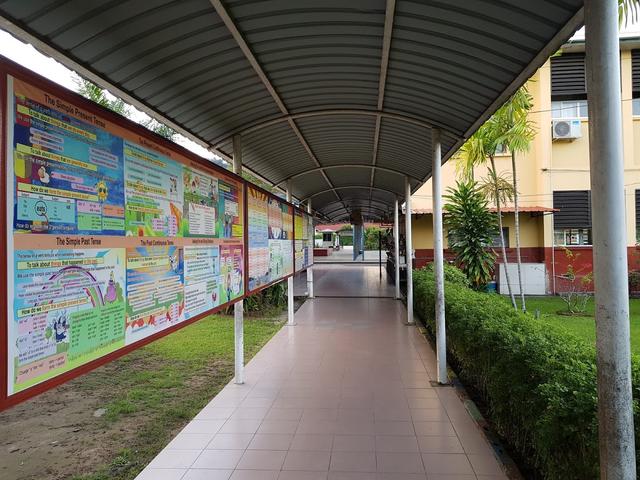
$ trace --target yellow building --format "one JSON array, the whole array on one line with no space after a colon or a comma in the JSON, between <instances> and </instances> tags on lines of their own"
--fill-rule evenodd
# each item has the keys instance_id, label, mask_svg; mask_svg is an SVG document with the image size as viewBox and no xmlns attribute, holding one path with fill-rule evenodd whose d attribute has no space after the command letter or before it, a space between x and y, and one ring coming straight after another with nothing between
<instances>
[{"instance_id":1,"label":"yellow building","mask_svg":"<svg viewBox=\"0 0 640 480\"><path fill-rule=\"evenodd\" d=\"M527 87L533 98L533 106L530 115L537 132L528 152L516 155L520 218L520 242L523 262L545 266L546 292L553 293L559 289L556 283L567 267L566 247L578 255L572 263L577 272L586 274L592 270L589 148L588 141L589 131L583 42L573 42L564 46L560 54L547 61L528 82ZM627 239L630 270L640 270L640 250L636 251L640 210L640 38L621 39L621 74ZM412 235L416 266L421 266L433 259L433 249L431 181L429 181L412 196L413 231ZM515 261L515 240L513 206L509 204L503 217L509 262ZM456 161L452 158L442 168L443 192L456 184ZM511 155L507 152L496 155L496 169L511 178ZM474 175L477 180L487 176L487 167L475 168Z\"/></svg>"}]
</instances>

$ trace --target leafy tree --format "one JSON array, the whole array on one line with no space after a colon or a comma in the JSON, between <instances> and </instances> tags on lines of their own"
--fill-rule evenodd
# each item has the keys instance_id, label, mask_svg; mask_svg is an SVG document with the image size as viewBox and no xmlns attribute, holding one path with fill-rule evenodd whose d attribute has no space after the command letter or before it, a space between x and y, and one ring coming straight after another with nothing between
<instances>
[{"instance_id":1,"label":"leafy tree","mask_svg":"<svg viewBox=\"0 0 640 480\"><path fill-rule=\"evenodd\" d=\"M74 81L77 86L77 92L81 95L96 103L113 111L118 114L131 119L132 112L129 106L120 98L109 98L105 90L92 82L79 76L75 76ZM173 141L176 135L176 131L152 118L149 118L140 122L142 126L167 139Z\"/></svg>"},{"instance_id":2,"label":"leafy tree","mask_svg":"<svg viewBox=\"0 0 640 480\"><path fill-rule=\"evenodd\" d=\"M159 135L165 138L170 141L173 141L176 135L176 131L164 124L159 122L152 118L149 118L139 123L142 124L141 125Z\"/></svg>"},{"instance_id":3,"label":"leafy tree","mask_svg":"<svg viewBox=\"0 0 640 480\"><path fill-rule=\"evenodd\" d=\"M485 286L491 278L496 256L489 247L497 230L496 215L489 211L487 200L474 181L458 181L455 188L448 188L447 193L444 197L447 202L444 206L444 223L448 232L449 246L456 255L456 262L467 277L474 288L479 289Z\"/></svg>"},{"instance_id":4,"label":"leafy tree","mask_svg":"<svg viewBox=\"0 0 640 480\"><path fill-rule=\"evenodd\" d=\"M498 141L507 148L511 155L512 174L515 233L517 270L522 311L527 311L522 278L522 266L520 244L520 233L516 154L528 151L531 143L536 133L532 121L527 116L533 105L533 99L524 85L495 113L497 128L501 135Z\"/></svg>"},{"instance_id":5,"label":"leafy tree","mask_svg":"<svg viewBox=\"0 0 640 480\"><path fill-rule=\"evenodd\" d=\"M105 90L87 79L77 76L75 76L73 80L77 87L77 92L81 95L90 100L119 114L126 117L130 117L131 112L127 104L122 100L118 98L110 99L107 95Z\"/></svg>"},{"instance_id":6,"label":"leafy tree","mask_svg":"<svg viewBox=\"0 0 640 480\"><path fill-rule=\"evenodd\" d=\"M486 122L465 142L458 160L468 172L478 165L485 165L489 160L489 175L483 182L489 198L493 199L496 206L499 226L499 235L505 270L505 277L510 297L513 307L517 309L515 298L511 286L508 267L508 261L505 242L503 234L501 205L506 202L509 195L508 191L505 187L504 177L496 171L495 156L501 144L502 134L497 115L494 115ZM466 179L473 178L471 173L466 173Z\"/></svg>"}]
</instances>

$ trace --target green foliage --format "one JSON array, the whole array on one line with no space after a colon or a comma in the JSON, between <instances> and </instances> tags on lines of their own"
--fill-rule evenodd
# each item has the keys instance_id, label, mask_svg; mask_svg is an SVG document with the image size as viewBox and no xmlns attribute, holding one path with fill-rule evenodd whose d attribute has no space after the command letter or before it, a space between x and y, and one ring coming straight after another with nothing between
<instances>
[{"instance_id":1,"label":"green foliage","mask_svg":"<svg viewBox=\"0 0 640 480\"><path fill-rule=\"evenodd\" d=\"M382 248L384 251L385 245L386 234L387 236L386 230L378 227L366 227L364 234L365 235L364 242L364 246L365 250L378 250L379 246L379 233L382 237Z\"/></svg>"},{"instance_id":2,"label":"green foliage","mask_svg":"<svg viewBox=\"0 0 640 480\"><path fill-rule=\"evenodd\" d=\"M279 282L256 293L247 297L245 300L245 310L249 313L260 315L267 315L276 313L280 311L286 306L287 300L287 287L285 282Z\"/></svg>"},{"instance_id":3,"label":"green foliage","mask_svg":"<svg viewBox=\"0 0 640 480\"><path fill-rule=\"evenodd\" d=\"M109 98L105 90L88 80L81 77L77 76L73 79L77 86L77 92L84 97L125 117L129 117L131 113L126 103L122 100L118 98Z\"/></svg>"},{"instance_id":4,"label":"green foliage","mask_svg":"<svg viewBox=\"0 0 640 480\"><path fill-rule=\"evenodd\" d=\"M444 266L444 277L445 281L458 285L466 287L471 287L471 283L463 271L459 268L453 265L445 263ZM432 276L434 268L434 263L430 263L423 267L422 266L422 270L429 272Z\"/></svg>"},{"instance_id":5,"label":"green foliage","mask_svg":"<svg viewBox=\"0 0 640 480\"><path fill-rule=\"evenodd\" d=\"M492 250L487 248L491 243L492 238L497 232L496 216L488 210L486 199L479 190L475 182L468 181L466 182L457 182L455 190L451 188L447 189L448 194L444 196L447 202L444 206L444 224L448 231L449 246L456 255L456 262L475 288L483 288L491 278L495 260L495 255Z\"/></svg>"},{"instance_id":6,"label":"green foliage","mask_svg":"<svg viewBox=\"0 0 640 480\"><path fill-rule=\"evenodd\" d=\"M140 122L141 125L159 135L172 142L177 134L176 131L164 124L159 122L151 118L149 118Z\"/></svg>"},{"instance_id":7,"label":"green foliage","mask_svg":"<svg viewBox=\"0 0 640 480\"><path fill-rule=\"evenodd\" d=\"M491 420L497 431L516 453L544 478L552 480L579 480L598 477L597 399L595 355L594 348L561 328L512 309L504 298L497 295L477 292L456 283L445 281L445 294L449 359L456 365L463 382L477 390L488 407ZM415 311L426 321L429 329L434 332L435 295L433 274L428 268L414 271ZM640 394L640 364L634 358L633 371L636 426L640 424L640 410L637 405Z\"/></svg>"}]
</instances>

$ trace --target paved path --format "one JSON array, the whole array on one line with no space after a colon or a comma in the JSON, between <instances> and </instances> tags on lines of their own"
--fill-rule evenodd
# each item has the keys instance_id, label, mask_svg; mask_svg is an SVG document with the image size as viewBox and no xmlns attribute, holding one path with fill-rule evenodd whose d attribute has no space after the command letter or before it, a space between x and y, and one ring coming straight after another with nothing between
<instances>
[{"instance_id":1,"label":"paved path","mask_svg":"<svg viewBox=\"0 0 640 480\"><path fill-rule=\"evenodd\" d=\"M305 303L296 314L296 326L282 328L246 367L247 384L240 386L232 383L226 386L176 438L158 455L138 478L148 480L491 480L505 479L490 447L452 388L432 388L429 380L435 377L434 353L415 328L403 326L404 308L400 302L386 298L316 298ZM329 283L331 293L336 285L358 293L363 291L355 282L371 278L369 272L358 272L332 267L318 276L318 288Z\"/></svg>"},{"instance_id":2,"label":"paved path","mask_svg":"<svg viewBox=\"0 0 640 480\"><path fill-rule=\"evenodd\" d=\"M314 295L320 297L394 297L394 286L387 282L387 276L385 268L382 269L382 277L380 277L380 270L378 265L334 264L315 264L313 268L314 284ZM295 295L306 296L306 273L302 272L294 279L294 287Z\"/></svg>"}]
</instances>

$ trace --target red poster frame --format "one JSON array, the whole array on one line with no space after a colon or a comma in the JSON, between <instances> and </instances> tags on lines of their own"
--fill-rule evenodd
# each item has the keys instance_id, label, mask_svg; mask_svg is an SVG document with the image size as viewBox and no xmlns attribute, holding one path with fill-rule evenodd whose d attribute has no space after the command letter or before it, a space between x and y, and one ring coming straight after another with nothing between
<instances>
[{"instance_id":1,"label":"red poster frame","mask_svg":"<svg viewBox=\"0 0 640 480\"><path fill-rule=\"evenodd\" d=\"M205 171L231 179L241 185L243 204L243 242L245 265L243 295L236 299L216 307L115 351L21 391L8 395L8 299L6 286L0 289L0 307L2 311L0 322L0 411L20 403L110 362L126 354L222 310L247 297L247 223L246 208L248 182L241 177L200 157L186 149L115 113L33 72L0 56L0 165L0 191L2 195L0 202L0 248L7 254L0 256L0 274L3 282L7 282L7 264L8 260L7 243L8 228L7 219L7 143L6 132L7 98L9 94L7 87L9 75L43 90L153 142L187 159Z\"/></svg>"}]
</instances>

